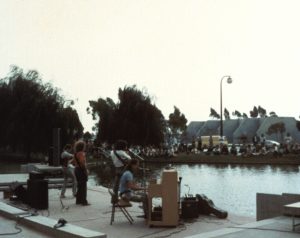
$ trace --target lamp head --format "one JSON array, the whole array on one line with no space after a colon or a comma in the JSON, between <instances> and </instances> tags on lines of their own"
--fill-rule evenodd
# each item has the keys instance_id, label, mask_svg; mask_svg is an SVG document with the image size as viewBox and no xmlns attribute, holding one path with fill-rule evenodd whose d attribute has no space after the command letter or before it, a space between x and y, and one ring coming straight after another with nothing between
<instances>
[{"instance_id":1,"label":"lamp head","mask_svg":"<svg viewBox=\"0 0 300 238\"><path fill-rule=\"evenodd\" d=\"M232 83L232 78L229 76L227 79L227 83L230 84Z\"/></svg>"}]
</instances>

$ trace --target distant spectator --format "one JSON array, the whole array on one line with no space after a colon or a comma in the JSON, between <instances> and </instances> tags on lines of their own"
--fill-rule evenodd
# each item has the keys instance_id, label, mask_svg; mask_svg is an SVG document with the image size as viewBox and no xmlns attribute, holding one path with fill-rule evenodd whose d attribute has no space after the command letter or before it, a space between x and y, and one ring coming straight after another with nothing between
<instances>
[{"instance_id":1,"label":"distant spectator","mask_svg":"<svg viewBox=\"0 0 300 238\"><path fill-rule=\"evenodd\" d=\"M292 138L290 134L291 133L287 133L284 139L285 143L289 145L290 145L293 139Z\"/></svg>"},{"instance_id":2,"label":"distant spectator","mask_svg":"<svg viewBox=\"0 0 300 238\"><path fill-rule=\"evenodd\" d=\"M242 155L245 155L247 151L247 149L246 144L242 144L240 147L239 153Z\"/></svg>"},{"instance_id":3,"label":"distant spectator","mask_svg":"<svg viewBox=\"0 0 300 238\"><path fill-rule=\"evenodd\" d=\"M228 155L229 153L229 151L227 145L223 144L221 144L221 154L224 155Z\"/></svg>"},{"instance_id":4,"label":"distant spectator","mask_svg":"<svg viewBox=\"0 0 300 238\"><path fill-rule=\"evenodd\" d=\"M233 144L231 148L230 149L230 154L235 155L236 157L237 153L237 149L235 145Z\"/></svg>"},{"instance_id":5,"label":"distant spectator","mask_svg":"<svg viewBox=\"0 0 300 238\"><path fill-rule=\"evenodd\" d=\"M253 135L255 136L252 138L253 145L255 145L256 146L259 142L259 137L257 135Z\"/></svg>"},{"instance_id":6,"label":"distant spectator","mask_svg":"<svg viewBox=\"0 0 300 238\"><path fill-rule=\"evenodd\" d=\"M213 154L216 155L220 155L221 151L220 146L218 145L216 145L214 149L213 147Z\"/></svg>"},{"instance_id":7,"label":"distant spectator","mask_svg":"<svg viewBox=\"0 0 300 238\"><path fill-rule=\"evenodd\" d=\"M261 134L260 139L260 143L262 147L266 145L265 144L266 139L264 135L265 134Z\"/></svg>"},{"instance_id":8,"label":"distant spectator","mask_svg":"<svg viewBox=\"0 0 300 238\"><path fill-rule=\"evenodd\" d=\"M287 147L288 152L291 152L292 149L291 148L293 139L292 138L290 134L291 133L287 133L287 134L284 139L286 147Z\"/></svg>"}]
</instances>

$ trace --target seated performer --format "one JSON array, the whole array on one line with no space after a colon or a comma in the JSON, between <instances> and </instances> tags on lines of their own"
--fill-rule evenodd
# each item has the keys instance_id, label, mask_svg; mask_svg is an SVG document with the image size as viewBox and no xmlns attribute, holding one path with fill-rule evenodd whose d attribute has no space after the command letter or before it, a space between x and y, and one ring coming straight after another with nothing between
<instances>
[{"instance_id":1,"label":"seated performer","mask_svg":"<svg viewBox=\"0 0 300 238\"><path fill-rule=\"evenodd\" d=\"M143 202L144 217L147 218L148 212L148 199L146 193L140 194L136 194L132 191L146 191L146 188L144 188L136 184L133 180L133 174L138 170L139 166L139 161L134 158L129 161L126 170L122 175L120 180L120 184L119 188L121 200L128 202L130 201L137 202Z\"/></svg>"},{"instance_id":2,"label":"seated performer","mask_svg":"<svg viewBox=\"0 0 300 238\"><path fill-rule=\"evenodd\" d=\"M127 165L129 160L131 160L131 158L127 153L127 142L123 140L118 140L115 145L113 150L111 152L111 156L113 163L115 167L115 178L113 190L116 195L118 192L120 179L122 174L125 170L126 165Z\"/></svg>"}]
</instances>

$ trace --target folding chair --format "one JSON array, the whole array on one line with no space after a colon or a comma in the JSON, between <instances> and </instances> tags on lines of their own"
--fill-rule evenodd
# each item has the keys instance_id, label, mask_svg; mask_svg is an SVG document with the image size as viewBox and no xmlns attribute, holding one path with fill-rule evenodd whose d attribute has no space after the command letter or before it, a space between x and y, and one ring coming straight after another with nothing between
<instances>
[{"instance_id":1,"label":"folding chair","mask_svg":"<svg viewBox=\"0 0 300 238\"><path fill-rule=\"evenodd\" d=\"M116 208L120 208L121 211L129 222L131 223L129 224L133 224L133 220L134 221L132 217L129 213L126 208L132 206L132 204L128 202L129 203L121 203L119 198L117 194L116 195L112 189L108 189L109 194L110 192L111 198L112 210L111 215L111 219L110 224L111 226L114 220L115 214L115 210Z\"/></svg>"}]
</instances>

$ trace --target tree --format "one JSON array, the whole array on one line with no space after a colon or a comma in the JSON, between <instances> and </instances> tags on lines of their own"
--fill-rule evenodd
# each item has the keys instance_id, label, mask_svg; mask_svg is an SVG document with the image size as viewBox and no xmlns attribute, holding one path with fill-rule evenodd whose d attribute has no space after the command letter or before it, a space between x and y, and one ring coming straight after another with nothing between
<instances>
[{"instance_id":1,"label":"tree","mask_svg":"<svg viewBox=\"0 0 300 238\"><path fill-rule=\"evenodd\" d=\"M230 120L230 115L228 110L227 109L226 107L224 110L224 114L225 120Z\"/></svg>"},{"instance_id":2,"label":"tree","mask_svg":"<svg viewBox=\"0 0 300 238\"><path fill-rule=\"evenodd\" d=\"M220 115L212 108L210 108L210 115L209 116L213 118L220 119Z\"/></svg>"},{"instance_id":3,"label":"tree","mask_svg":"<svg viewBox=\"0 0 300 238\"><path fill-rule=\"evenodd\" d=\"M64 145L68 143L70 143L79 138L83 133L83 127L80 121L77 111L70 106L69 106L65 108L60 108L59 113L59 117L57 125L58 128L61 128L61 141L62 145Z\"/></svg>"},{"instance_id":4,"label":"tree","mask_svg":"<svg viewBox=\"0 0 300 238\"><path fill-rule=\"evenodd\" d=\"M93 135L89 132L88 131L84 133L83 136L84 141L87 141L92 140Z\"/></svg>"},{"instance_id":5,"label":"tree","mask_svg":"<svg viewBox=\"0 0 300 238\"><path fill-rule=\"evenodd\" d=\"M256 106L255 105L252 111L250 111L250 117L253 118L257 118L258 116L258 110Z\"/></svg>"},{"instance_id":6,"label":"tree","mask_svg":"<svg viewBox=\"0 0 300 238\"><path fill-rule=\"evenodd\" d=\"M186 120L185 115L181 113L179 109L175 106L174 107L174 112L170 114L169 115L169 122L168 120L169 126L170 126L173 133L177 133L179 131L180 133L185 130L187 126L186 127L187 119Z\"/></svg>"},{"instance_id":7,"label":"tree","mask_svg":"<svg viewBox=\"0 0 300 238\"><path fill-rule=\"evenodd\" d=\"M63 131L66 130L63 123L68 120L64 113L63 107L65 100L58 94L58 90L48 83L44 84L39 74L36 70L31 70L25 72L17 66L13 66L7 76L0 80L0 91L1 96L0 107L1 119L0 123L2 132L0 136L0 142L2 147L8 147L15 151L22 152L26 154L27 159L29 160L32 152L46 153L51 145L52 141L53 128L61 127ZM79 131L83 128L77 116L77 123L75 127ZM75 115L73 113L71 117Z\"/></svg>"},{"instance_id":8,"label":"tree","mask_svg":"<svg viewBox=\"0 0 300 238\"><path fill-rule=\"evenodd\" d=\"M92 109L92 115L94 119L98 119L96 126L98 130L96 137L96 142L99 143L106 141L112 143L119 139L123 139L127 140L129 144L144 145L158 145L163 142L164 136L163 134L165 126L165 120L160 110L156 106L151 103L150 97L147 93L137 89L135 85L130 87L126 86L122 90L120 87L118 94L119 102L115 103L110 98L104 99L100 98L96 101L90 101L90 106Z\"/></svg>"},{"instance_id":9,"label":"tree","mask_svg":"<svg viewBox=\"0 0 300 238\"><path fill-rule=\"evenodd\" d=\"M117 109L117 105L114 103L112 99L108 98L105 100L101 98L100 98L96 101L89 101L90 106L92 109L92 115L94 120L98 120L97 124L95 125L96 131L96 143L99 143L98 144L103 141L114 142L114 141L116 137L114 127L115 121L114 121L116 116L115 115Z\"/></svg>"},{"instance_id":10,"label":"tree","mask_svg":"<svg viewBox=\"0 0 300 238\"><path fill-rule=\"evenodd\" d=\"M232 113L232 115L238 117L236 118L241 118L242 116L240 112L236 110Z\"/></svg>"},{"instance_id":11,"label":"tree","mask_svg":"<svg viewBox=\"0 0 300 238\"><path fill-rule=\"evenodd\" d=\"M245 113L244 112L242 116L244 119L248 118L248 115Z\"/></svg>"},{"instance_id":12,"label":"tree","mask_svg":"<svg viewBox=\"0 0 300 238\"><path fill-rule=\"evenodd\" d=\"M267 117L267 111L263 108L260 106L258 106L258 113L261 118Z\"/></svg>"},{"instance_id":13,"label":"tree","mask_svg":"<svg viewBox=\"0 0 300 238\"><path fill-rule=\"evenodd\" d=\"M278 117L276 113L272 111L272 112L269 113L270 117Z\"/></svg>"}]
</instances>

